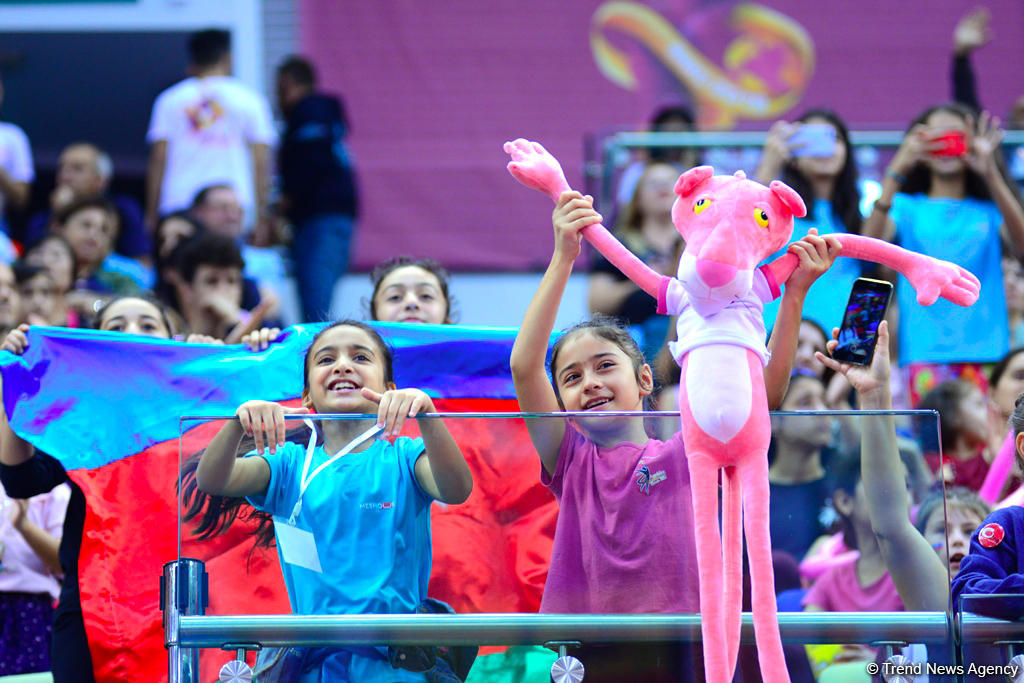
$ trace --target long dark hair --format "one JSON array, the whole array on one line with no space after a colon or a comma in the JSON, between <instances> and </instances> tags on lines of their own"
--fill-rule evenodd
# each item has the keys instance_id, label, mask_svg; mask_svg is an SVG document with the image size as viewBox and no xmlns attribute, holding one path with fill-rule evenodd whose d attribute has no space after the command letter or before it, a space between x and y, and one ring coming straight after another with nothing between
<instances>
[{"instance_id":1,"label":"long dark hair","mask_svg":"<svg viewBox=\"0 0 1024 683\"><path fill-rule=\"evenodd\" d=\"M860 235L862 220L860 209L860 191L858 185L858 175L848 129L845 123L834 111L822 107L806 111L796 122L804 123L813 118L824 119L834 126L837 132L837 139L845 144L847 152L845 162L837 177L831 197L827 198L831 202L833 215L845 228L846 232ZM783 167L781 180L798 193L808 207L812 207L815 196L809 179L798 169L794 160L790 160Z\"/></svg>"},{"instance_id":2,"label":"long dark hair","mask_svg":"<svg viewBox=\"0 0 1024 683\"><path fill-rule=\"evenodd\" d=\"M916 125L925 123L933 114L940 112L950 113L967 123L976 120L976 114L968 107L955 102L928 107L908 125L908 132ZM907 172L901 191L906 194L925 194L930 190L932 177L931 170L923 163L919 163ZM991 194L985 180L977 173L965 164L965 196L983 200L991 200ZM995 150L995 164L1009 187L1015 191L1016 184L1009 180L1009 177L1001 150Z\"/></svg>"},{"instance_id":3,"label":"long dark hair","mask_svg":"<svg viewBox=\"0 0 1024 683\"><path fill-rule=\"evenodd\" d=\"M237 519L255 526L254 533L256 541L250 552L250 560L256 548L271 548L274 544L274 531L272 517L269 513L255 509L243 498L211 495L204 492L197 486L196 471L205 448L186 460L182 465L180 493L184 522L198 521L191 533L199 540L208 540L226 532ZM331 329L342 326L356 327L367 333L378 347L379 357L383 365L383 377L386 386L393 382L393 358L391 348L376 330L365 323L353 320L339 320L325 327L313 339L304 355L304 395L309 393L309 366L313 351L320 338ZM286 441L306 446L312 433L302 422L297 428L286 433ZM240 443L237 452L248 453L256 447L254 437L244 437ZM322 433L317 432L317 444L322 443Z\"/></svg>"}]
</instances>

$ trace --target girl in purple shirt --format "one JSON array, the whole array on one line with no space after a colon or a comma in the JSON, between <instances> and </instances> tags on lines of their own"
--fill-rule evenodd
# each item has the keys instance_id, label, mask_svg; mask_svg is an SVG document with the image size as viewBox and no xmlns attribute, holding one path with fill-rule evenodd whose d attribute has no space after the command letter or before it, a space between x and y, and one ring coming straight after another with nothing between
<instances>
[{"instance_id":1,"label":"girl in purple shirt","mask_svg":"<svg viewBox=\"0 0 1024 683\"><path fill-rule=\"evenodd\" d=\"M524 412L637 412L637 416L552 418L529 418L525 424L541 462L541 478L557 497L560 509L541 613L698 613L699 593L690 484L680 433L664 442L649 438L641 412L654 387L652 371L632 337L609 319L600 318L572 327L552 347L549 379L544 364L557 309L581 246L581 229L601 221L589 198L571 191L561 195L553 216L555 247L551 262L527 311L511 355L511 370L520 407ZM703 672L698 649L675 643L653 643L639 648L587 647L582 655L588 681L678 680ZM802 290L794 288L775 327L784 331L785 342L772 347L778 357L766 370L766 377L782 377L782 382L768 381L770 404L776 407L784 393L796 347ZM827 268L825 241L815 242L801 258L801 267L813 272L810 282Z\"/></svg>"}]
</instances>

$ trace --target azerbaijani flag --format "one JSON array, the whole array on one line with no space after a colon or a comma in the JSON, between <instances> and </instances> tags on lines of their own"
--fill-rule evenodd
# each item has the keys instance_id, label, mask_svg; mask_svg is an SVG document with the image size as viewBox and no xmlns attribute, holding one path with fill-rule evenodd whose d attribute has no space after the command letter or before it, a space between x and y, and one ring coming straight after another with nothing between
<instances>
[{"instance_id":1,"label":"azerbaijani flag","mask_svg":"<svg viewBox=\"0 0 1024 683\"><path fill-rule=\"evenodd\" d=\"M186 457L206 444L220 425L189 421L184 440L179 438L182 415L230 415L245 400L296 401L302 392L303 355L321 325L302 325L289 328L268 350L254 353L239 346L194 345L107 332L36 327L28 330L29 346L23 356L0 352L4 402L13 430L32 444L60 460L85 494L87 510L79 570L83 610L97 681L165 681L167 669L159 600L159 580L163 564L179 557L177 487L180 449ZM465 505L435 505L432 513L434 556L430 595L447 601L459 612L535 612L539 607L557 514L554 498L539 482L539 464L521 419L447 419L474 475L474 491ZM441 412L513 412L517 410L508 367L515 329L373 323L394 349L396 385L426 390ZM251 528L238 521L225 535L200 544L183 529L180 555L205 560L210 577L211 614L287 613L289 608L275 552L253 552ZM230 656L204 654L204 680L215 678L218 665Z\"/></svg>"}]
</instances>

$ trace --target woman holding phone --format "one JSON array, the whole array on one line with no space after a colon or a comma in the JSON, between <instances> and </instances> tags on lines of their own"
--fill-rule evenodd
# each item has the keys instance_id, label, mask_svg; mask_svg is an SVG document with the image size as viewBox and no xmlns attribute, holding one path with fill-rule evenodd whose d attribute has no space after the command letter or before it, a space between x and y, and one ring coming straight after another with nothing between
<instances>
[{"instance_id":1,"label":"woman holding phone","mask_svg":"<svg viewBox=\"0 0 1024 683\"><path fill-rule=\"evenodd\" d=\"M826 109L811 109L794 122L778 121L770 129L755 177L760 182L767 185L774 179L780 179L798 192L808 208L808 215L802 219L795 219L791 242L801 239L812 226L822 235L840 232L860 233L862 219L859 208L860 196L856 166L852 156L847 126L836 113ZM854 259L837 259L832 266L808 292L804 303L803 314L827 331L839 326L853 282L861 273L861 263ZM764 311L766 326L771 328L778 310L778 302L766 304ZM783 253L787 246L771 258Z\"/></svg>"},{"instance_id":2,"label":"woman holding phone","mask_svg":"<svg viewBox=\"0 0 1024 683\"><path fill-rule=\"evenodd\" d=\"M979 365L998 361L1009 349L1008 313L1002 280L1001 254L1003 238L1019 256L1024 250L1024 214L1017 193L1007 181L999 145L1003 135L997 120L984 111L976 120L969 109L955 103L928 108L914 120L885 173L881 195L864 223L864 235L895 241L912 251L955 262L980 277L982 294L976 304L966 309L943 300L928 308L918 304L912 288L901 277L896 290L899 309L898 346L901 359L908 367L912 403L938 382L957 375L976 382L984 390L984 375Z\"/></svg>"}]
</instances>

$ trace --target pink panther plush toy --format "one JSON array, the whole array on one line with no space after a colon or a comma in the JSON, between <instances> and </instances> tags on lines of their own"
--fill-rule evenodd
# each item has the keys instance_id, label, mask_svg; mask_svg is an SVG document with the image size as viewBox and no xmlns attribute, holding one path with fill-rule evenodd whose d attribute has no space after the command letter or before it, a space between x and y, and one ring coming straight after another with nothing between
<instances>
[{"instance_id":1,"label":"pink panther plush toy","mask_svg":"<svg viewBox=\"0 0 1024 683\"><path fill-rule=\"evenodd\" d=\"M757 264L789 242L794 217L804 217L807 208L796 191L776 180L768 187L747 179L741 171L732 176L714 176L712 168L703 165L683 173L673 187L677 196L671 219L686 242L675 279L652 271L617 241L602 225L591 225L582 232L600 253L658 302L659 312L678 315L678 339L670 348L681 369L679 404L683 436L691 481L700 582L699 587L706 680L727 683L733 676L739 643L742 587L741 520L745 527L752 588L752 610L761 671L765 682L789 681L776 616L768 517L769 501L767 452L771 434L763 368L768 359L762 304L775 298L798 264L798 257L788 253L758 269ZM850 234L838 234L843 255L882 263L904 274L915 288L920 304L929 305L941 296L966 307L977 301L980 285L976 277L958 266L905 250L888 243ZM542 191L555 200L569 188L559 163L540 144L520 139L503 146L512 159L507 170L524 185ZM722 470L723 531L718 526L718 470Z\"/></svg>"}]
</instances>

